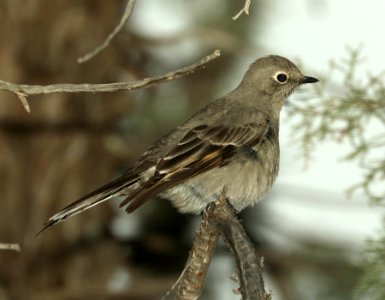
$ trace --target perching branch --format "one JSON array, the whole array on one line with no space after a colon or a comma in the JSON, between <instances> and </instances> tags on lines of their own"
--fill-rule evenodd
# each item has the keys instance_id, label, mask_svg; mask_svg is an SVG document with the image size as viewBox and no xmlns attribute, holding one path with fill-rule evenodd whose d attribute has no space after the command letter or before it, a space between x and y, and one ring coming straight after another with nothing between
<instances>
[{"instance_id":1,"label":"perching branch","mask_svg":"<svg viewBox=\"0 0 385 300\"><path fill-rule=\"evenodd\" d=\"M9 250L19 252L21 251L19 244L9 243L0 243L0 250Z\"/></svg>"},{"instance_id":2,"label":"perching branch","mask_svg":"<svg viewBox=\"0 0 385 300\"><path fill-rule=\"evenodd\" d=\"M166 73L162 75L151 77L136 81L111 83L105 84L90 84L86 83L82 84L56 84L43 86L41 85L29 85L23 84L19 85L3 81L0 80L0 90L6 91L15 94L22 102L27 111L29 112L29 107L27 101L27 97L31 95L57 93L70 93L89 92L93 93L100 92L113 92L121 90L128 90L128 91L145 88L179 78L192 73L197 70L205 66L209 62L220 56L220 50L217 49L210 54L204 57L199 61L188 66L172 71Z\"/></svg>"},{"instance_id":3,"label":"perching branch","mask_svg":"<svg viewBox=\"0 0 385 300\"><path fill-rule=\"evenodd\" d=\"M241 294L243 300L249 299L262 300L272 300L271 295L266 292L264 287L263 272L263 258L257 257L255 247L249 239L241 224L238 219L234 210L228 202L224 193L223 192L220 200L215 202L208 208L213 220L235 259L240 286L239 291Z\"/></svg>"},{"instance_id":4,"label":"perching branch","mask_svg":"<svg viewBox=\"0 0 385 300\"><path fill-rule=\"evenodd\" d=\"M208 210L203 213L201 224L196 236L194 242L184 269L176 282L167 294L162 299L166 299L174 290L176 294L176 299L181 299L186 300L197 299L201 296L203 289L203 284L205 280L212 257L215 247L219 237L219 233L213 221L212 223L212 217Z\"/></svg>"},{"instance_id":5,"label":"perching branch","mask_svg":"<svg viewBox=\"0 0 385 300\"><path fill-rule=\"evenodd\" d=\"M204 212L199 230L196 236L185 267L177 281L171 289L165 296L165 298L173 291L175 290L177 299L198 299L202 293L204 280L207 274L214 250L219 237L219 233L215 225L210 220L210 215L206 212Z\"/></svg>"},{"instance_id":6,"label":"perching branch","mask_svg":"<svg viewBox=\"0 0 385 300\"><path fill-rule=\"evenodd\" d=\"M245 0L245 2L243 8L232 18L233 20L234 21L238 19L243 13L247 15L249 15L249 10L251 2L251 0Z\"/></svg>"},{"instance_id":7,"label":"perching branch","mask_svg":"<svg viewBox=\"0 0 385 300\"><path fill-rule=\"evenodd\" d=\"M271 296L264 290L263 269L263 261L256 256L254 245L249 240L232 207L228 202L224 190L219 199L209 205L203 215L201 225L196 237L186 265L181 275L169 292L165 295L164 300L172 291L176 291L176 299L197 299L201 296L204 282L207 272L219 234L224 238L231 251L235 259L238 273L238 281L240 285L239 291L242 295L242 299L270 300Z\"/></svg>"},{"instance_id":8,"label":"perching branch","mask_svg":"<svg viewBox=\"0 0 385 300\"><path fill-rule=\"evenodd\" d=\"M83 63L91 59L107 47L108 47L111 42L116 35L120 32L132 13L135 2L135 0L129 0L126 7L123 15L119 23L114 29L107 37L104 41L103 43L98 46L93 50L85 55L81 57L77 60L79 64Z\"/></svg>"}]
</instances>

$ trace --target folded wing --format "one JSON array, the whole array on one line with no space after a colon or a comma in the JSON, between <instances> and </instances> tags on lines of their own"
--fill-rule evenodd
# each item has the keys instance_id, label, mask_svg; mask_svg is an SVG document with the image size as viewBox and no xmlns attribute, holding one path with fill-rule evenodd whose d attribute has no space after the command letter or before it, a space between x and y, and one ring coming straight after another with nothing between
<instances>
[{"instance_id":1,"label":"folded wing","mask_svg":"<svg viewBox=\"0 0 385 300\"><path fill-rule=\"evenodd\" d=\"M181 141L176 144L157 164L153 175L121 203L120 207L127 205L126 211L131 212L155 195L184 181L197 175L216 167L220 167L227 164L232 157L236 154L241 147L247 146L252 147L258 144L266 134L269 126L268 121L264 118L260 118L258 122L228 126L211 126L203 125L195 127L186 134Z\"/></svg>"}]
</instances>

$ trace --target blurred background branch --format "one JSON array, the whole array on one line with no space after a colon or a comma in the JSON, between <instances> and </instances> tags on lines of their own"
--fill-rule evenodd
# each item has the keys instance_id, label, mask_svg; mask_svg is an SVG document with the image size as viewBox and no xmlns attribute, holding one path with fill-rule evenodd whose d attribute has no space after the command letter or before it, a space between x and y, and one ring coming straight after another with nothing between
<instances>
[{"instance_id":1,"label":"blurred background branch","mask_svg":"<svg viewBox=\"0 0 385 300\"><path fill-rule=\"evenodd\" d=\"M10 92L16 95L22 102L27 111L30 112L29 106L27 102L27 97L31 95L57 93L75 93L86 92L90 93L105 92L113 92L123 90L131 91L133 90L146 88L169 81L174 80L192 73L201 68L206 64L221 55L218 49L204 57L199 61L188 66L171 71L161 75L147 78L140 80L128 82L122 82L98 84L91 84L87 83L83 84L70 84L40 85L14 84L0 80L0 90Z\"/></svg>"},{"instance_id":2,"label":"blurred background branch","mask_svg":"<svg viewBox=\"0 0 385 300\"><path fill-rule=\"evenodd\" d=\"M122 18L121 18L119 23L114 29L107 37L104 41L103 43L98 46L93 50L92 51L77 59L78 63L83 63L90 60L91 59L100 52L108 46L114 38L123 28L126 24L133 10L135 4L135 0L129 0L123 14Z\"/></svg>"},{"instance_id":3,"label":"blurred background branch","mask_svg":"<svg viewBox=\"0 0 385 300\"><path fill-rule=\"evenodd\" d=\"M242 14L249 15L249 11L251 2L251 0L245 0L244 5L244 7L232 18L234 21L239 18Z\"/></svg>"},{"instance_id":4,"label":"blurred background branch","mask_svg":"<svg viewBox=\"0 0 385 300\"><path fill-rule=\"evenodd\" d=\"M355 161L363 170L362 180L349 188L349 195L358 190L363 191L366 197L373 203L382 203L385 199L385 159L384 155L385 151L385 86L382 78L385 71L375 75L370 74L365 78L358 78L358 68L361 61L361 49L350 49L346 58L340 62L332 61L325 75L321 75L321 84L315 88L315 97L311 100L289 105L288 109L290 116L294 121L293 132L302 147L302 154L305 160L310 160L312 151L321 142L328 140L338 143L348 142L351 150L344 156L343 160ZM332 87L332 80L336 75L342 77L341 88ZM374 131L370 129L374 126L378 128Z\"/></svg>"}]
</instances>

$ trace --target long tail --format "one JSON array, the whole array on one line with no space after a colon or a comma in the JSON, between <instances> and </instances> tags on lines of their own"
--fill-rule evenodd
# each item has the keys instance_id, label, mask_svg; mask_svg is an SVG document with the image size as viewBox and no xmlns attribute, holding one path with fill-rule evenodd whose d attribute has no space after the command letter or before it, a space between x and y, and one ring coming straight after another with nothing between
<instances>
[{"instance_id":1,"label":"long tail","mask_svg":"<svg viewBox=\"0 0 385 300\"><path fill-rule=\"evenodd\" d=\"M43 227L35 236L37 236L50 227L60 222L81 212L108 200L117 195L124 190L130 187L141 180L138 174L134 174L129 171L128 172L107 184L88 194L64 208L56 214L50 217Z\"/></svg>"}]
</instances>

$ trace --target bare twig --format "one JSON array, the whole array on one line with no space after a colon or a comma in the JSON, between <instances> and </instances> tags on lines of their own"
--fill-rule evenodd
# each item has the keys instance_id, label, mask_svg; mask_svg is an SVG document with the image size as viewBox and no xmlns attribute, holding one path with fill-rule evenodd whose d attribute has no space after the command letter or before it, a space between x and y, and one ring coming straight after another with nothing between
<instances>
[{"instance_id":1,"label":"bare twig","mask_svg":"<svg viewBox=\"0 0 385 300\"><path fill-rule=\"evenodd\" d=\"M145 88L179 78L192 73L198 69L202 68L206 64L211 61L220 56L220 50L217 49L210 54L204 57L199 61L188 66L157 76L151 77L136 81L128 82L122 82L103 84L56 84L43 86L41 85L29 85L23 84L19 85L3 81L0 80L0 90L11 92L17 96L22 102L25 108L29 111L29 107L27 102L27 97L31 95L55 93L70 93L89 92L93 93L100 92L112 92L122 90L128 90L128 91Z\"/></svg>"},{"instance_id":2,"label":"bare twig","mask_svg":"<svg viewBox=\"0 0 385 300\"><path fill-rule=\"evenodd\" d=\"M245 2L243 8L234 16L232 17L233 21L237 20L243 13L247 15L249 15L249 10L251 2L251 0L245 0Z\"/></svg>"},{"instance_id":3,"label":"bare twig","mask_svg":"<svg viewBox=\"0 0 385 300\"><path fill-rule=\"evenodd\" d=\"M9 243L0 243L0 250L9 250L19 252L21 251L19 244Z\"/></svg>"},{"instance_id":4,"label":"bare twig","mask_svg":"<svg viewBox=\"0 0 385 300\"><path fill-rule=\"evenodd\" d=\"M269 300L271 299L271 295L266 292L264 287L263 272L263 259L257 257L254 246L248 238L232 207L228 202L223 192L221 199L213 203L209 208L212 212L211 212L213 219L212 221L216 223L218 229L226 242L234 257L236 262L240 287L239 291L242 295L242 299Z\"/></svg>"},{"instance_id":5,"label":"bare twig","mask_svg":"<svg viewBox=\"0 0 385 300\"><path fill-rule=\"evenodd\" d=\"M103 50L110 44L113 39L122 29L126 23L132 13L135 2L135 0L129 0L126 7L123 15L119 23L114 29L107 37L104 41L103 43L98 46L93 50L85 55L81 57L77 60L79 64L83 63L91 59Z\"/></svg>"}]
</instances>

